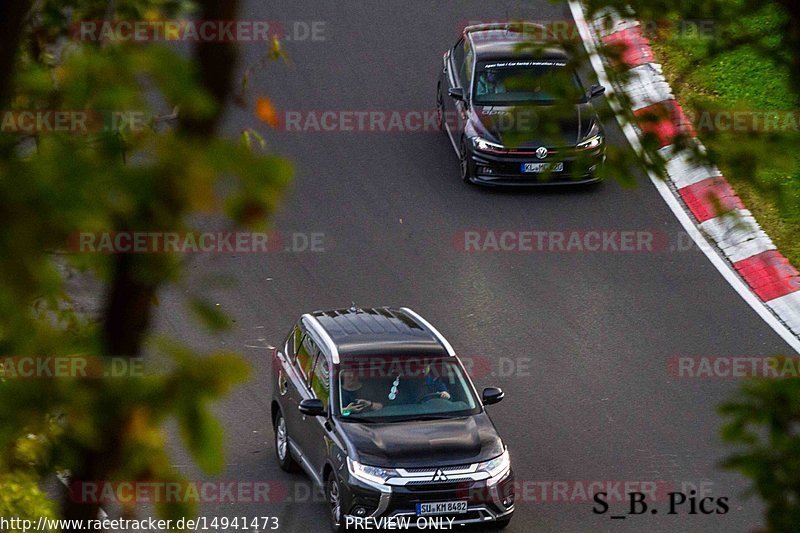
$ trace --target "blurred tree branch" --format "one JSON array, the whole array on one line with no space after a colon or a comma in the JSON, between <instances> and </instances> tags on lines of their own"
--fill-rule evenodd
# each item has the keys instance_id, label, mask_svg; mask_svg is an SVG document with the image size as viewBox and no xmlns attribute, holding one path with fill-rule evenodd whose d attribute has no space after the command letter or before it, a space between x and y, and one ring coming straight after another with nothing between
<instances>
[{"instance_id":1,"label":"blurred tree branch","mask_svg":"<svg viewBox=\"0 0 800 533\"><path fill-rule=\"evenodd\" d=\"M176 418L185 445L203 471L214 472L222 468L222 427L210 413L209 403L246 378L248 369L241 359L227 352L198 355L178 342L163 340L145 351L159 288L180 278L181 257L167 253L75 253L67 244L80 232L159 231L180 232L190 229L187 216L200 213L226 215L234 225L263 229L291 175L291 166L282 158L258 153L234 139L221 138L216 132L232 89L237 57L236 43L198 42L189 61L160 43L80 41L71 32L71 26L84 20L138 20L177 17L187 3L170 0L118 0L110 12L107 3L90 0L40 0L32 9L28 1L3 2L0 15L9 30L0 35L0 101L4 110L48 110L85 111L97 114L147 109L153 97L179 112L176 126L163 132L102 123L99 131L36 132L36 151L17 150L21 135L0 131L0 300L0 355L27 354L89 358L134 360L147 353L170 357L170 370L157 374L67 376L25 381L0 373L0 479L14 480L15 487L66 470L74 483L143 480L180 481L163 445L163 424ZM94 322L74 312L57 261L64 260L72 267L93 272L105 285L100 318ZM236 20L238 1L200 0L196 17L211 20ZM62 518L96 518L100 502L68 498L61 502ZM158 506L163 515L180 516L192 511L190 501ZM228 320L211 311L197 314L213 332ZM17 452L21 442L32 450L23 460ZM33 504L18 512L31 513L47 507ZM190 309L205 309L190 295ZM224 176L226 193L221 196L217 184ZM127 165L119 155L132 154Z\"/></svg>"}]
</instances>

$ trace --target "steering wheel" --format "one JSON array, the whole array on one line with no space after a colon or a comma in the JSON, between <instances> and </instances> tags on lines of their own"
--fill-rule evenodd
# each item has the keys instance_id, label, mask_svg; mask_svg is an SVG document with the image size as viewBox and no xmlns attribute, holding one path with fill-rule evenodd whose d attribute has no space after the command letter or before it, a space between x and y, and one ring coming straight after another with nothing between
<instances>
[{"instance_id":1,"label":"steering wheel","mask_svg":"<svg viewBox=\"0 0 800 533\"><path fill-rule=\"evenodd\" d=\"M437 391L438 392L434 392L423 395L418 401L418 403L422 403L426 402L435 398L440 398L441 400L440 394L442 393Z\"/></svg>"}]
</instances>

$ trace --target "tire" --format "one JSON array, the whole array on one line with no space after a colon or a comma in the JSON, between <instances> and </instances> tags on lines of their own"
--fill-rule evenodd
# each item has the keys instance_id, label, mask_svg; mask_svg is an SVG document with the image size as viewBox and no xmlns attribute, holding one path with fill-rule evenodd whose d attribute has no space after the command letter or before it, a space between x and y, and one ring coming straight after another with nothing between
<instances>
[{"instance_id":1,"label":"tire","mask_svg":"<svg viewBox=\"0 0 800 533\"><path fill-rule=\"evenodd\" d=\"M297 464L292 457L289 445L289 437L284 418L280 409L275 418L274 426L275 442L275 448L276 458L281 469L287 472L293 472L297 470Z\"/></svg>"},{"instance_id":2,"label":"tire","mask_svg":"<svg viewBox=\"0 0 800 533\"><path fill-rule=\"evenodd\" d=\"M343 515L341 507L341 490L340 485L334 472L330 472L325 480L325 497L331 526L331 530L335 533L341 533L348 530Z\"/></svg>"},{"instance_id":3,"label":"tire","mask_svg":"<svg viewBox=\"0 0 800 533\"><path fill-rule=\"evenodd\" d=\"M461 179L466 183L473 184L474 170L474 166L469 157L469 153L466 144L466 140L463 136L460 143L459 156L459 166Z\"/></svg>"},{"instance_id":4,"label":"tire","mask_svg":"<svg viewBox=\"0 0 800 533\"><path fill-rule=\"evenodd\" d=\"M437 83L436 107L437 117L436 121L437 125L440 131L445 131L444 123L444 98L442 94L441 87L441 83Z\"/></svg>"}]
</instances>

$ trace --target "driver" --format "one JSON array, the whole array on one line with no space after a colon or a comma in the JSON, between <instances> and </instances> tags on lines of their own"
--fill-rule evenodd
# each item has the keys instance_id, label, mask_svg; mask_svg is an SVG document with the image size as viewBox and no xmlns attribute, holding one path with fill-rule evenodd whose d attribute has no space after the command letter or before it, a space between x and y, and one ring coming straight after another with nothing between
<instances>
[{"instance_id":1,"label":"driver","mask_svg":"<svg viewBox=\"0 0 800 533\"><path fill-rule=\"evenodd\" d=\"M431 372L431 368L429 364L425 369L424 376L425 376L424 380L425 396L434 396L434 394L438 393L438 397L442 399L448 400L451 396L445 383L438 375L434 376Z\"/></svg>"},{"instance_id":2,"label":"driver","mask_svg":"<svg viewBox=\"0 0 800 533\"><path fill-rule=\"evenodd\" d=\"M486 69L481 75L478 80L477 87L477 95L496 94L501 94L506 92L505 86L500 76L492 69Z\"/></svg>"},{"instance_id":3,"label":"driver","mask_svg":"<svg viewBox=\"0 0 800 533\"><path fill-rule=\"evenodd\" d=\"M368 400L363 397L365 392L363 385L357 372L353 369L344 369L340 371L341 381L340 392L341 396L342 412L353 413L360 413L364 411L374 411L384 408L381 403Z\"/></svg>"}]
</instances>

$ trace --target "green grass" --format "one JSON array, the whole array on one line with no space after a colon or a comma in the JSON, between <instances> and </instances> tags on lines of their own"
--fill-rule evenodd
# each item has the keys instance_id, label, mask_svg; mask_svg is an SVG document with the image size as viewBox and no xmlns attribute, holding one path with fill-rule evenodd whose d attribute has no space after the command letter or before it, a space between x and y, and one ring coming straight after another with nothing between
<instances>
[{"instance_id":1,"label":"green grass","mask_svg":"<svg viewBox=\"0 0 800 533\"><path fill-rule=\"evenodd\" d=\"M749 46L730 47L718 55L709 56L713 36L663 31L651 40L658 62L663 64L665 73L681 105L690 109L748 110L760 112L796 111L799 98L790 87L788 69L778 65L762 50ZM778 247L796 266L800 266L800 132L791 128L780 132L698 131L698 135L709 150L710 154L749 209ZM737 22L743 31L757 31L766 36L759 45L777 47L782 15L776 8L769 6Z\"/></svg>"}]
</instances>

